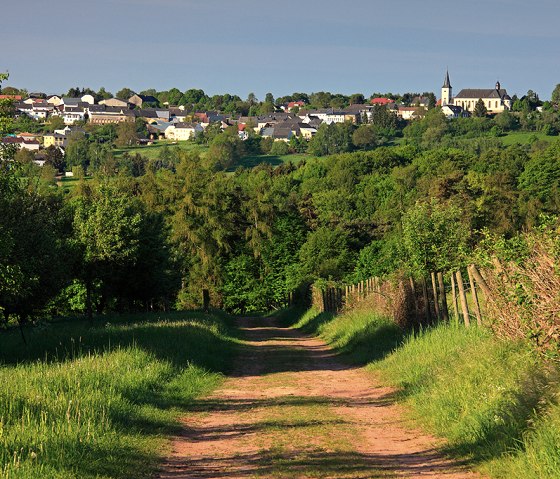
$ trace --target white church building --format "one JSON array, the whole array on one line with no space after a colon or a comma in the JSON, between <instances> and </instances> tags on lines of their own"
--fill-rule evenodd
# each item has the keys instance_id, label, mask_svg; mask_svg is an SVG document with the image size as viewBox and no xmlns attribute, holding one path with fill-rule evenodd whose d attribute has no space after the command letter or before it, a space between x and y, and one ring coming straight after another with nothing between
<instances>
[{"instance_id":1,"label":"white church building","mask_svg":"<svg viewBox=\"0 0 560 479\"><path fill-rule=\"evenodd\" d=\"M477 103L481 98L489 114L496 114L511 109L511 99L506 90L502 88L499 81L496 84L494 89L464 89L459 92L457 96L453 97L448 71L447 71L441 91L441 106L452 105L459 107L468 112L473 112Z\"/></svg>"}]
</instances>

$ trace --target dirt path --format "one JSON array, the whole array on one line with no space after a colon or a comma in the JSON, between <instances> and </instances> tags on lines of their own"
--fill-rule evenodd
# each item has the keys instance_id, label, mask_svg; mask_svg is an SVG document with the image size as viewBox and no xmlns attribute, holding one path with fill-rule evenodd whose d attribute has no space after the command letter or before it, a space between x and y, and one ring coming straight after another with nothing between
<instances>
[{"instance_id":1,"label":"dirt path","mask_svg":"<svg viewBox=\"0 0 560 479\"><path fill-rule=\"evenodd\" d=\"M436 451L437 441L411 428L404 421L399 407L392 402L393 391L380 385L360 368L352 368L342 363L325 344L294 329L280 327L269 320L259 319L241 319L240 325L245 334L246 345L233 373L219 390L211 396L198 401L193 412L184 418L184 432L174 439L172 454L157 477L161 479L230 478L376 478L409 477L459 479L481 477L466 470L463 465L444 458Z\"/></svg>"}]
</instances>

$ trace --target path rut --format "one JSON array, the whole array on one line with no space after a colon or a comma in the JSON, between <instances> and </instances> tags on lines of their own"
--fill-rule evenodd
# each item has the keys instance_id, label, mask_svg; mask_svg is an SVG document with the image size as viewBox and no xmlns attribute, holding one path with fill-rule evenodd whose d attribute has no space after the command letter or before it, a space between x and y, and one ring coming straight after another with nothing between
<instances>
[{"instance_id":1,"label":"path rut","mask_svg":"<svg viewBox=\"0 0 560 479\"><path fill-rule=\"evenodd\" d=\"M192 411L183 420L183 432L174 438L172 452L156 477L160 479L271 478L420 478L473 479L482 477L468 470L464 464L444 457L438 451L439 441L413 428L403 417L401 407L394 402L394 390L384 386L369 373L360 368L347 365L319 339L305 335L299 330L280 326L273 320L261 318L242 318L239 325L245 336L245 345L232 373L219 390L195 403Z\"/></svg>"}]
</instances>

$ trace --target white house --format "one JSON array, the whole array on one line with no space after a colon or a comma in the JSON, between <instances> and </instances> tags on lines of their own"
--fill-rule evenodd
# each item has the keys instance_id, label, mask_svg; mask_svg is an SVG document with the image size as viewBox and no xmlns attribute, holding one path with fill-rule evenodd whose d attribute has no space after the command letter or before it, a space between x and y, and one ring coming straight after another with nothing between
<instances>
[{"instance_id":1,"label":"white house","mask_svg":"<svg viewBox=\"0 0 560 479\"><path fill-rule=\"evenodd\" d=\"M179 122L168 126L165 130L165 138L176 141L185 141L195 137L195 136L203 131L203 127L198 124L186 123Z\"/></svg>"}]
</instances>

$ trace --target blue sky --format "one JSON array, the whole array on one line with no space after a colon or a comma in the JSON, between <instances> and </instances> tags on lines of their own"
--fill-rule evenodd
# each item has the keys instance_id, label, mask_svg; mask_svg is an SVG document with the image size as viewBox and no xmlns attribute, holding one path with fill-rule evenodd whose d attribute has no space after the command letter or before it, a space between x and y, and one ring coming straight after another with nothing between
<instances>
[{"instance_id":1,"label":"blue sky","mask_svg":"<svg viewBox=\"0 0 560 479\"><path fill-rule=\"evenodd\" d=\"M0 71L10 71L9 85L52 93L66 92L72 86L98 88L102 86L113 93L125 86L137 91L153 87L158 90L200 88L209 94L230 92L245 98L250 91L262 99L267 91L279 96L295 92L331 91L348 94L359 92L369 95L373 92L439 91L448 66L455 94L462 88L492 88L498 78L510 94L523 95L531 88L546 100L560 79L560 2L556 0L422 0L306 0L269 1L265 0L50 0L4 0L0 22Z\"/></svg>"}]
</instances>

